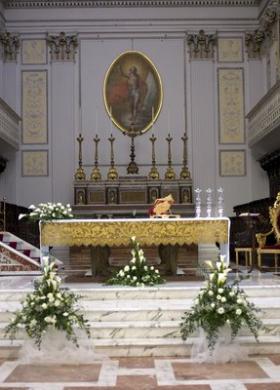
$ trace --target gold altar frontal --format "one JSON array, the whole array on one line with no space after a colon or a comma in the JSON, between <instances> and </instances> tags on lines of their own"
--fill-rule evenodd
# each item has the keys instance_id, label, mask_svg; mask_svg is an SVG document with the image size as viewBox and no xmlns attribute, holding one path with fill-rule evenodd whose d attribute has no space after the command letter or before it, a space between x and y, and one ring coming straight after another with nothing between
<instances>
[{"instance_id":1,"label":"gold altar frontal","mask_svg":"<svg viewBox=\"0 0 280 390\"><path fill-rule=\"evenodd\" d=\"M178 247L183 245L200 244L228 244L229 240L229 226L230 222L228 218L182 218L178 219L105 219L84 219L53 221L47 221L41 224L41 246L91 246L91 251L92 271L94 275L108 272L109 265L108 261L111 247L129 246L131 237L135 236L141 245L159 247L159 253L162 263L165 263L170 273L175 274L177 268L176 264Z\"/></svg>"}]
</instances>

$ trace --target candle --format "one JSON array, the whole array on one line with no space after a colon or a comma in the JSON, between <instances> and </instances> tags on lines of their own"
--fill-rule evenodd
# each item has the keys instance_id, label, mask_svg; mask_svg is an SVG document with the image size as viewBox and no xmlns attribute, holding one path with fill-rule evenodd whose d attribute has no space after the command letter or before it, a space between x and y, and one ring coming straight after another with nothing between
<instances>
[{"instance_id":1,"label":"candle","mask_svg":"<svg viewBox=\"0 0 280 390\"><path fill-rule=\"evenodd\" d=\"M98 133L98 111L96 108L96 133Z\"/></svg>"},{"instance_id":2,"label":"candle","mask_svg":"<svg viewBox=\"0 0 280 390\"><path fill-rule=\"evenodd\" d=\"M111 135L112 133L112 124L113 126L112 117L112 108L110 105L110 125Z\"/></svg>"},{"instance_id":3,"label":"candle","mask_svg":"<svg viewBox=\"0 0 280 390\"><path fill-rule=\"evenodd\" d=\"M170 117L170 112L168 109L168 130L170 134L171 132Z\"/></svg>"},{"instance_id":4,"label":"candle","mask_svg":"<svg viewBox=\"0 0 280 390\"><path fill-rule=\"evenodd\" d=\"M79 107L79 123L80 133L82 133L82 115L81 104Z\"/></svg>"}]
</instances>

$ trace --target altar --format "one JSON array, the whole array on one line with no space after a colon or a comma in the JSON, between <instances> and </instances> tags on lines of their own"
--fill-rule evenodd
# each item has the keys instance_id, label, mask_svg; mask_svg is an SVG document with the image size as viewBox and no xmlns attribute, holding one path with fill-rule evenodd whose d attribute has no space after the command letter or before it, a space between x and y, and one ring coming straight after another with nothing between
<instances>
[{"instance_id":1,"label":"altar","mask_svg":"<svg viewBox=\"0 0 280 390\"><path fill-rule=\"evenodd\" d=\"M131 237L135 235L141 246L157 246L159 251L159 255L162 262L166 264L167 270L174 275L176 275L177 265L177 258L178 248L183 245L200 244L219 244L221 254L226 256L227 260L229 259L229 238L230 220L227 218L182 218L174 219L170 218L156 219L78 219L46 221L40 224L41 240L41 250L46 256L48 253L46 249L51 246L90 246L91 250L91 266L93 275L101 274L105 274L109 267L110 248L124 246L129 246Z\"/></svg>"}]
</instances>

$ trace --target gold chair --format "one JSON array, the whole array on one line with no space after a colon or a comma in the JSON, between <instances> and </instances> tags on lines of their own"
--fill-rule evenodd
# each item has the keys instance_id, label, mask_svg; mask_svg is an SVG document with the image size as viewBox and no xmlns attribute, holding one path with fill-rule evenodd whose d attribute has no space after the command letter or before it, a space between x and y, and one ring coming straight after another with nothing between
<instances>
[{"instance_id":1,"label":"gold chair","mask_svg":"<svg viewBox=\"0 0 280 390\"><path fill-rule=\"evenodd\" d=\"M270 222L273 228L269 232L265 233L260 233L256 234L256 238L258 245L257 251L258 261L258 266L260 270L262 267L262 255L274 255L274 263L275 269L277 272L278 264L278 255L280 255L280 191L277 195L276 200L273 206L269 208ZM268 236L272 235L273 233L277 243L271 245L267 245L267 240Z\"/></svg>"},{"instance_id":2,"label":"gold chair","mask_svg":"<svg viewBox=\"0 0 280 390\"><path fill-rule=\"evenodd\" d=\"M239 254L244 253L245 255L245 266L248 267L252 267L252 262L253 248L251 247L236 247L235 250L236 260L236 264L237 270L239 267Z\"/></svg>"}]
</instances>

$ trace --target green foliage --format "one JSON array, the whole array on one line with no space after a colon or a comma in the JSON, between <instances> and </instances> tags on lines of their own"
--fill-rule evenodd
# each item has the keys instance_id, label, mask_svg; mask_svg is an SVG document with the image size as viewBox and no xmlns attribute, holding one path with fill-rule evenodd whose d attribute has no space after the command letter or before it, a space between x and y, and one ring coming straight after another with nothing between
<instances>
[{"instance_id":1,"label":"green foliage","mask_svg":"<svg viewBox=\"0 0 280 390\"><path fill-rule=\"evenodd\" d=\"M206 262L210 270L209 279L206 287L201 289L190 310L184 313L181 325L181 333L183 340L187 339L199 326L204 330L207 336L208 348L213 350L218 338L219 329L225 325L230 326L232 341L236 336L243 325L247 326L257 341L258 339L258 330L262 327L262 323L256 314L259 311L253 303L249 302L246 293L241 289L237 280L230 285L228 281L228 274L230 270L221 256L221 260L213 266L211 262Z\"/></svg>"},{"instance_id":2,"label":"green foliage","mask_svg":"<svg viewBox=\"0 0 280 390\"><path fill-rule=\"evenodd\" d=\"M49 327L53 327L66 333L66 338L74 343L78 347L78 340L75 332L75 328L79 328L84 330L89 338L90 336L89 323L79 311L77 304L80 297L74 293L60 289L61 280L56 274L54 267L54 263L49 264L44 267L42 279L36 283L34 292L28 294L22 304L21 310L17 311L14 317L5 329L5 336L13 340L19 329L24 329L29 337L33 339L36 345L40 350L43 336L47 331Z\"/></svg>"},{"instance_id":3,"label":"green foliage","mask_svg":"<svg viewBox=\"0 0 280 390\"><path fill-rule=\"evenodd\" d=\"M31 221L43 221L57 219L66 219L73 218L72 210L70 204L68 204L65 206L60 203L53 203L49 202L47 203L41 203L37 206L31 205L29 206L30 212L29 214L21 214L19 215L19 219L21 219L25 218Z\"/></svg>"},{"instance_id":4,"label":"green foliage","mask_svg":"<svg viewBox=\"0 0 280 390\"><path fill-rule=\"evenodd\" d=\"M160 276L159 271L152 266L148 266L144 254L143 250L139 248L139 244L134 236L131 239L132 248L131 252L132 258L129 263L129 265L127 265L106 282L107 284L112 285L125 285L138 287L147 285L150 286L157 284L165 283L165 280Z\"/></svg>"}]
</instances>

